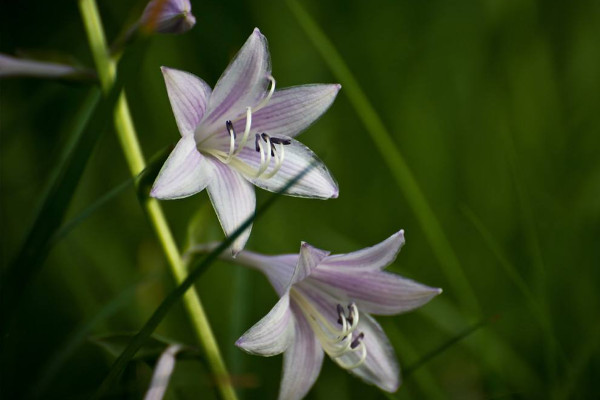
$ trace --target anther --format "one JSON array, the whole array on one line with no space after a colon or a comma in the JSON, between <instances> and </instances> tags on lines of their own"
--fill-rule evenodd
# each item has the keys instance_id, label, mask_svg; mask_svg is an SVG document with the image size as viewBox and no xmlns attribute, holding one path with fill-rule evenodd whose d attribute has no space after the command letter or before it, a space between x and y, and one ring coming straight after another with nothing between
<instances>
[{"instance_id":1,"label":"anther","mask_svg":"<svg viewBox=\"0 0 600 400\"><path fill-rule=\"evenodd\" d=\"M353 340L350 346L351 349L355 349L359 346L361 342L364 337L364 333L362 332L360 332L358 336Z\"/></svg>"},{"instance_id":2,"label":"anther","mask_svg":"<svg viewBox=\"0 0 600 400\"><path fill-rule=\"evenodd\" d=\"M227 120L226 123L226 128L230 134L231 135L232 135L235 140L236 137L236 133L234 129L233 124L230 120Z\"/></svg>"},{"instance_id":3,"label":"anther","mask_svg":"<svg viewBox=\"0 0 600 400\"><path fill-rule=\"evenodd\" d=\"M343 320L345 317L344 312L344 308L339 304L337 304L338 321L337 319L338 324L342 325L343 321Z\"/></svg>"},{"instance_id":4,"label":"anther","mask_svg":"<svg viewBox=\"0 0 600 400\"><path fill-rule=\"evenodd\" d=\"M261 135L257 134L255 136L255 148L256 152L259 152L260 150L260 136Z\"/></svg>"},{"instance_id":5,"label":"anther","mask_svg":"<svg viewBox=\"0 0 600 400\"><path fill-rule=\"evenodd\" d=\"M291 140L287 139L281 138L272 137L270 141L274 144L289 145L291 144Z\"/></svg>"}]
</instances>

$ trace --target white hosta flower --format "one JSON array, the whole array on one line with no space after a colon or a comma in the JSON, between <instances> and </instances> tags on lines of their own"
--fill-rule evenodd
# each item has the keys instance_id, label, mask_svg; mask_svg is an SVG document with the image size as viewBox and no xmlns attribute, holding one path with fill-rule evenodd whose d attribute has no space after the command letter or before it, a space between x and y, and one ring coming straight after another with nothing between
<instances>
[{"instance_id":1,"label":"white hosta flower","mask_svg":"<svg viewBox=\"0 0 600 400\"><path fill-rule=\"evenodd\" d=\"M213 91L204 81L189 73L168 68L162 68L171 105L182 137L160 172L151 191L151 196L161 199L173 199L186 197L206 189L225 233L230 234L255 211L255 194L252 184L277 193L285 184L316 162L308 172L285 193L293 196L325 199L338 197L338 186L323 163L319 161L313 152L293 138L323 114L332 103L341 87L336 84L318 84L293 87L275 91L275 81L272 76L266 38L256 29L220 78ZM233 244L234 253L243 248L250 234L251 226Z\"/></svg>"},{"instance_id":2,"label":"white hosta flower","mask_svg":"<svg viewBox=\"0 0 600 400\"><path fill-rule=\"evenodd\" d=\"M269 356L284 353L284 364L279 399L300 399L306 395L318 377L325 353L341 367L368 382L390 392L396 391L400 383L399 367L393 350L384 332L370 314L383 315L393 315L412 310L423 305L440 293L442 289L432 288L382 270L393 261L405 240L402 230L386 240L372 247L346 254L334 255L303 242L299 254L266 256L246 251L240 252L234 262L258 269L264 273L280 296L280 300L266 316L243 335L235 344L251 354Z\"/></svg>"}]
</instances>

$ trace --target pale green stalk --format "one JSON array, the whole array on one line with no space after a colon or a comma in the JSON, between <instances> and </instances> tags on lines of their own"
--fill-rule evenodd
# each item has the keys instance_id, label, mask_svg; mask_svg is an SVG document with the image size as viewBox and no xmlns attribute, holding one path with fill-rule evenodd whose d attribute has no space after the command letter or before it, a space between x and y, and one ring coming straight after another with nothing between
<instances>
[{"instance_id":1,"label":"pale green stalk","mask_svg":"<svg viewBox=\"0 0 600 400\"><path fill-rule=\"evenodd\" d=\"M216 383L223 399L233 399L237 398L213 333L199 297L194 289L189 289L184 296L184 303L190 317L194 331L206 354L206 358L216 378ZM79 0L79 6L96 66L103 90L108 93L114 82L116 70L116 63L110 56L95 0ZM118 101L115 112L115 128L132 175L137 176L145 167L145 163L131 117L124 91ZM181 258L180 254L159 203L151 198L143 203L168 261L169 266L177 284L181 284L187 276L186 268Z\"/></svg>"}]
</instances>

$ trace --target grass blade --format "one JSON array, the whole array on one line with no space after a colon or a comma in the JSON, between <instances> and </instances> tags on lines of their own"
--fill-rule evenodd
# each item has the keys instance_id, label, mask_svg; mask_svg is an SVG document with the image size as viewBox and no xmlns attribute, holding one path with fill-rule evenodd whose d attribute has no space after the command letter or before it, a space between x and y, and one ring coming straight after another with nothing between
<instances>
[{"instance_id":1,"label":"grass blade","mask_svg":"<svg viewBox=\"0 0 600 400\"><path fill-rule=\"evenodd\" d=\"M337 50L311 17L296 0L288 0L288 4L297 20L342 85L357 113L389 168L411 207L416 215L448 281L465 309L474 312L478 312L479 308L477 300L473 290L469 283L458 259L433 211L429 205L415 178L382 121L370 103L357 81Z\"/></svg>"}]
</instances>

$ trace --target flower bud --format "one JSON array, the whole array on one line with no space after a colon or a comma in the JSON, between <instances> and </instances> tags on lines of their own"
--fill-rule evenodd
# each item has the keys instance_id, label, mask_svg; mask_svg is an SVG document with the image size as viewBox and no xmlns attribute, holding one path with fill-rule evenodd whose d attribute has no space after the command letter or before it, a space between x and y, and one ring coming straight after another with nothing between
<instances>
[{"instance_id":1,"label":"flower bud","mask_svg":"<svg viewBox=\"0 0 600 400\"><path fill-rule=\"evenodd\" d=\"M195 17L191 12L191 5L189 0L151 0L146 7L139 22L141 29L149 32L178 34L187 32L195 25L196 21Z\"/></svg>"}]
</instances>

